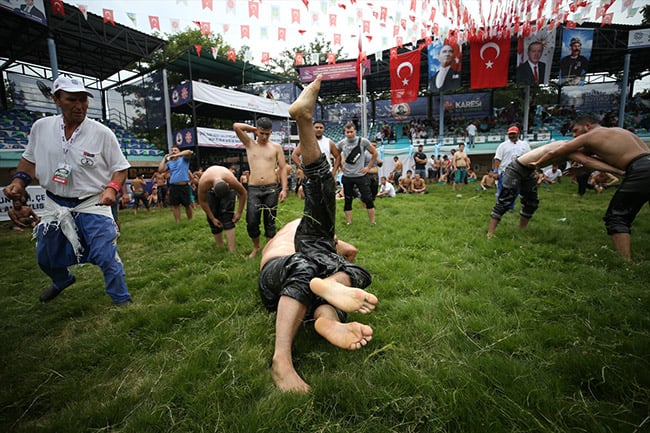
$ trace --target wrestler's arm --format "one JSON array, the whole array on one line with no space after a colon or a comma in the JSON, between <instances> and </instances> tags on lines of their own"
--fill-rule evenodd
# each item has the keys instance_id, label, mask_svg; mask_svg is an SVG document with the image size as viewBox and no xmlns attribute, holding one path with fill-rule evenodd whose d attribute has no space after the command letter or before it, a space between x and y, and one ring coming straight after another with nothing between
<instances>
[{"instance_id":1,"label":"wrestler's arm","mask_svg":"<svg viewBox=\"0 0 650 433\"><path fill-rule=\"evenodd\" d=\"M335 236L336 249L338 254L344 257L348 261L353 263L359 250L355 246L339 239Z\"/></svg>"},{"instance_id":2,"label":"wrestler's arm","mask_svg":"<svg viewBox=\"0 0 650 433\"><path fill-rule=\"evenodd\" d=\"M301 159L300 161L301 151L301 146L299 142L296 147L292 152L291 156L291 160L293 161L297 168L302 168Z\"/></svg>"},{"instance_id":3,"label":"wrestler's arm","mask_svg":"<svg viewBox=\"0 0 650 433\"><path fill-rule=\"evenodd\" d=\"M251 132L256 135L257 131L257 128L247 124L238 122L233 124L233 129L239 139L247 148L254 140L246 133Z\"/></svg>"},{"instance_id":4,"label":"wrestler's arm","mask_svg":"<svg viewBox=\"0 0 650 433\"><path fill-rule=\"evenodd\" d=\"M247 200L247 192L245 188L233 175L228 183L231 189L235 191L238 197L238 209L233 218L233 222L235 223L240 220L244 210Z\"/></svg>"},{"instance_id":5,"label":"wrestler's arm","mask_svg":"<svg viewBox=\"0 0 650 433\"><path fill-rule=\"evenodd\" d=\"M332 156L334 158L332 174L335 178L337 173L338 168L336 167L339 167L341 163L341 153L334 142L331 139L329 143L331 157Z\"/></svg>"},{"instance_id":6,"label":"wrestler's arm","mask_svg":"<svg viewBox=\"0 0 650 433\"><path fill-rule=\"evenodd\" d=\"M581 152L574 152L570 154L569 153L568 158L580 163L589 168L601 171L615 173L624 176L625 172L619 169L612 166L601 160L587 155Z\"/></svg>"},{"instance_id":7,"label":"wrestler's arm","mask_svg":"<svg viewBox=\"0 0 650 433\"><path fill-rule=\"evenodd\" d=\"M286 198L287 191L288 185L288 178L286 168L286 163L282 147L278 143L276 157L279 171L279 175L281 184L281 190L279 194L279 198L280 202L284 202Z\"/></svg>"}]
</instances>

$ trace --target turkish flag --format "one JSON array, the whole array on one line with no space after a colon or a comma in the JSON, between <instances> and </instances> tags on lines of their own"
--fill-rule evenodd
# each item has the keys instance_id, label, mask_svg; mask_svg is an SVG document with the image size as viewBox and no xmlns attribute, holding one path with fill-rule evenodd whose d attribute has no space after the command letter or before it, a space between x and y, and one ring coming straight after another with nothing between
<instances>
[{"instance_id":1,"label":"turkish flag","mask_svg":"<svg viewBox=\"0 0 650 433\"><path fill-rule=\"evenodd\" d=\"M506 87L508 79L508 68L510 53L510 38L503 38L474 42L470 43L470 86L472 89L493 88Z\"/></svg>"},{"instance_id":2,"label":"turkish flag","mask_svg":"<svg viewBox=\"0 0 650 433\"><path fill-rule=\"evenodd\" d=\"M400 55L391 56L390 61L391 102L393 105L397 104L410 102L417 99L420 81L421 52L419 48L414 50Z\"/></svg>"},{"instance_id":3,"label":"turkish flag","mask_svg":"<svg viewBox=\"0 0 650 433\"><path fill-rule=\"evenodd\" d=\"M51 0L51 6L53 15L58 15L65 16L65 14L64 5L62 0Z\"/></svg>"},{"instance_id":4,"label":"turkish flag","mask_svg":"<svg viewBox=\"0 0 650 433\"><path fill-rule=\"evenodd\" d=\"M259 18L259 4L255 2L251 1L248 2L249 17L253 17L254 16L258 18Z\"/></svg>"},{"instance_id":5,"label":"turkish flag","mask_svg":"<svg viewBox=\"0 0 650 433\"><path fill-rule=\"evenodd\" d=\"M157 16L149 16L150 27L152 30L155 29L160 30L159 20Z\"/></svg>"},{"instance_id":6,"label":"turkish flag","mask_svg":"<svg viewBox=\"0 0 650 433\"><path fill-rule=\"evenodd\" d=\"M114 26L115 25L113 11L112 9L105 9L104 7L103 12L103 23L109 23L113 25Z\"/></svg>"}]
</instances>

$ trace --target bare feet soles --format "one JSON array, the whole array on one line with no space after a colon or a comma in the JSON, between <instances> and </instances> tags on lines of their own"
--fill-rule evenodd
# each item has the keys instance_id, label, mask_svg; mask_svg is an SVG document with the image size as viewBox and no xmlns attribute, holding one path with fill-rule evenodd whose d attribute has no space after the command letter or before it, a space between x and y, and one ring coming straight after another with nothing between
<instances>
[{"instance_id":1,"label":"bare feet soles","mask_svg":"<svg viewBox=\"0 0 650 433\"><path fill-rule=\"evenodd\" d=\"M309 392L311 388L297 373L290 362L288 364L274 360L272 365L271 372L274 383L280 391L287 392L294 392L304 394Z\"/></svg>"},{"instance_id":2,"label":"bare feet soles","mask_svg":"<svg viewBox=\"0 0 650 433\"><path fill-rule=\"evenodd\" d=\"M322 75L319 74L315 80L301 92L300 96L290 106L288 111L291 117L296 120L302 116L312 116L313 112L313 109L319 93Z\"/></svg>"},{"instance_id":3,"label":"bare feet soles","mask_svg":"<svg viewBox=\"0 0 650 433\"><path fill-rule=\"evenodd\" d=\"M342 349L355 350L359 349L367 344L372 338L373 331L371 327L357 322L343 323L324 317L320 317L315 321L314 325L316 332L327 340L332 344Z\"/></svg>"},{"instance_id":4,"label":"bare feet soles","mask_svg":"<svg viewBox=\"0 0 650 433\"><path fill-rule=\"evenodd\" d=\"M310 283L310 288L313 293L324 299L333 306L347 313L356 312L367 314L373 311L378 301L376 296L361 289L347 286L340 283L332 279L327 279L313 278Z\"/></svg>"},{"instance_id":5,"label":"bare feet soles","mask_svg":"<svg viewBox=\"0 0 650 433\"><path fill-rule=\"evenodd\" d=\"M251 259L255 257L259 251L260 249L259 247L255 247L252 251L248 256L249 259Z\"/></svg>"}]
</instances>

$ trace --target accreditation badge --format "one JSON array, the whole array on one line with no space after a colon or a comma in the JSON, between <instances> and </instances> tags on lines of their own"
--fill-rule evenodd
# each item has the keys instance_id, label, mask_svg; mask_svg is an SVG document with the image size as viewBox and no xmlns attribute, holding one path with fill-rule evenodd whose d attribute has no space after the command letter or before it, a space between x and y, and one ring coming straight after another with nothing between
<instances>
[{"instance_id":1,"label":"accreditation badge","mask_svg":"<svg viewBox=\"0 0 650 433\"><path fill-rule=\"evenodd\" d=\"M52 181L65 185L67 185L70 177L71 171L72 170L71 166L65 163L59 163L52 177Z\"/></svg>"}]
</instances>

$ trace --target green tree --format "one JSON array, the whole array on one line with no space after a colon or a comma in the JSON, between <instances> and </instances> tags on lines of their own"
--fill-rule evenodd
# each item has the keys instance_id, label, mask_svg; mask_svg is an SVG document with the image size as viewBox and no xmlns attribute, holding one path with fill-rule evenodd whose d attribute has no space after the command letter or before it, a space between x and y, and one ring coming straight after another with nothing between
<instances>
[{"instance_id":1,"label":"green tree","mask_svg":"<svg viewBox=\"0 0 650 433\"><path fill-rule=\"evenodd\" d=\"M221 35L212 33L208 35L202 34L200 29L192 29L188 28L184 31L179 33L165 34L162 38L167 40L167 44L162 49L157 51L153 54L144 68L139 68L148 70L155 69L162 67L166 64L189 50L195 53L195 46L200 45L205 51L217 47L217 56L226 57L231 46L225 43ZM168 77L170 85L178 84L183 77L170 74Z\"/></svg>"}]
</instances>

